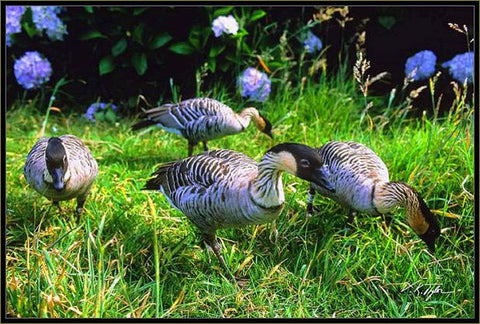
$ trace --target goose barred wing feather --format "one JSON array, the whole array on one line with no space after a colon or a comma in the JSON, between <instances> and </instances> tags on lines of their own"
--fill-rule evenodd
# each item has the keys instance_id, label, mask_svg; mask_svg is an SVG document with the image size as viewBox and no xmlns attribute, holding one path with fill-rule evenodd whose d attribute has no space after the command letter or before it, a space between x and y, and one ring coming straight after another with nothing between
<instances>
[{"instance_id":1,"label":"goose barred wing feather","mask_svg":"<svg viewBox=\"0 0 480 324\"><path fill-rule=\"evenodd\" d=\"M144 118L148 119L139 123L132 127L134 130L151 125L156 124L164 129L185 137L195 142L215 137L217 134L222 132L222 127L225 123L227 119L234 117L234 113L231 108L216 100L207 98L197 98L183 101L177 104L165 104L159 107L148 110L144 112Z\"/></svg>"},{"instance_id":2,"label":"goose barred wing feather","mask_svg":"<svg viewBox=\"0 0 480 324\"><path fill-rule=\"evenodd\" d=\"M44 137L39 140L36 143L30 151L27 157L26 162L24 166L24 175L27 182L35 189L43 187L43 171L46 167L45 158L45 152L47 145L48 141L48 137ZM39 171L42 174L39 177Z\"/></svg>"},{"instance_id":3,"label":"goose barred wing feather","mask_svg":"<svg viewBox=\"0 0 480 324\"><path fill-rule=\"evenodd\" d=\"M240 153L228 150L215 150L174 162L164 164L155 172L154 177L148 181L144 189L160 190L167 198L172 205L184 213L202 232L209 233L231 221L234 225L236 222L234 213L238 213L232 201L236 200L232 195L244 195L241 191L247 190L249 182L257 175L258 169L255 161ZM237 199L236 203L241 206Z\"/></svg>"},{"instance_id":4,"label":"goose barred wing feather","mask_svg":"<svg viewBox=\"0 0 480 324\"><path fill-rule=\"evenodd\" d=\"M313 184L312 187L321 194L332 199L349 208L352 208L362 212L377 213L377 211L373 205L372 194L376 184L380 182L389 182L389 177L388 170L383 161L370 149L361 143L333 141L322 146L318 151L324 160L324 164L321 169L322 175L326 181L334 190Z\"/></svg>"}]
</instances>

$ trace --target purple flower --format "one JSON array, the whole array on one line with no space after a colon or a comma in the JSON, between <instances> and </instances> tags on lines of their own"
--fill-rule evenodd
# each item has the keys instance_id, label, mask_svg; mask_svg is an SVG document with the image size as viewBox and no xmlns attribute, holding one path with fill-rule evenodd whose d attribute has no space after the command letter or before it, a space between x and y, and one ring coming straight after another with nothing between
<instances>
[{"instance_id":1,"label":"purple flower","mask_svg":"<svg viewBox=\"0 0 480 324\"><path fill-rule=\"evenodd\" d=\"M321 50L323 45L320 39L310 31L308 31L307 35L304 41L303 42L305 48L308 53L314 53Z\"/></svg>"},{"instance_id":2,"label":"purple flower","mask_svg":"<svg viewBox=\"0 0 480 324\"><path fill-rule=\"evenodd\" d=\"M435 72L436 58L435 54L429 50L425 50L419 52L412 56L408 58L405 64L405 75L411 76L414 81L422 80L428 78Z\"/></svg>"},{"instance_id":3,"label":"purple flower","mask_svg":"<svg viewBox=\"0 0 480 324\"><path fill-rule=\"evenodd\" d=\"M242 97L249 97L250 100L259 101L263 102L267 99L271 90L271 82L266 74L259 71L252 67L248 67L242 74L239 79L238 84L240 88Z\"/></svg>"},{"instance_id":4,"label":"purple flower","mask_svg":"<svg viewBox=\"0 0 480 324\"><path fill-rule=\"evenodd\" d=\"M449 61L443 63L442 67L450 69L449 70L451 77L461 83L463 83L466 79L468 84L473 82L474 60L474 52L467 52L465 53L456 55L454 58Z\"/></svg>"},{"instance_id":5,"label":"purple flower","mask_svg":"<svg viewBox=\"0 0 480 324\"><path fill-rule=\"evenodd\" d=\"M14 66L14 74L18 83L26 89L30 89L35 88L39 86L48 81L52 72L51 65L47 58L42 58L40 54L35 51L27 52L20 58L15 61Z\"/></svg>"},{"instance_id":6,"label":"purple flower","mask_svg":"<svg viewBox=\"0 0 480 324\"><path fill-rule=\"evenodd\" d=\"M238 32L239 26L235 18L231 15L227 16L220 16L215 19L212 24L212 30L214 33L215 37L219 37L222 33L231 34L235 35Z\"/></svg>"},{"instance_id":7,"label":"purple flower","mask_svg":"<svg viewBox=\"0 0 480 324\"><path fill-rule=\"evenodd\" d=\"M118 107L114 104L110 103L97 102L92 104L88 107L88 108L85 114L85 117L90 120L90 121L95 122L95 116L94 114L99 111L103 111L108 107L110 107L114 112L116 111Z\"/></svg>"},{"instance_id":8,"label":"purple flower","mask_svg":"<svg viewBox=\"0 0 480 324\"><path fill-rule=\"evenodd\" d=\"M26 7L22 6L6 6L6 44L8 47L11 46L11 37L10 39L11 34L17 33L21 32L21 26L20 24L21 18L24 13L26 9Z\"/></svg>"},{"instance_id":9,"label":"purple flower","mask_svg":"<svg viewBox=\"0 0 480 324\"><path fill-rule=\"evenodd\" d=\"M47 35L50 40L63 40L64 35L67 34L66 26L57 15L62 11L62 7L54 6L31 6L32 14L32 19L35 24L37 30L41 33L45 30Z\"/></svg>"}]
</instances>

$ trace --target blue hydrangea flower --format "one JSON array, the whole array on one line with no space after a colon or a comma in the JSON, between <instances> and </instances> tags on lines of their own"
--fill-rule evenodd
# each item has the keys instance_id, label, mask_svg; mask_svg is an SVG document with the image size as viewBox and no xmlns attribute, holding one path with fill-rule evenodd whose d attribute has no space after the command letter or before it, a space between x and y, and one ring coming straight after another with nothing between
<instances>
[{"instance_id":1,"label":"blue hydrangea flower","mask_svg":"<svg viewBox=\"0 0 480 324\"><path fill-rule=\"evenodd\" d=\"M222 33L231 34L235 35L238 32L239 26L235 18L231 15L227 16L220 16L215 19L212 24L212 30L214 33L215 37L219 37Z\"/></svg>"},{"instance_id":2,"label":"blue hydrangea flower","mask_svg":"<svg viewBox=\"0 0 480 324\"><path fill-rule=\"evenodd\" d=\"M88 108L85 114L85 117L90 120L90 121L95 122L95 112L104 110L108 107L109 107L115 112L116 112L118 107L115 104L111 103L96 102L96 103L91 104Z\"/></svg>"},{"instance_id":3,"label":"blue hydrangea flower","mask_svg":"<svg viewBox=\"0 0 480 324\"><path fill-rule=\"evenodd\" d=\"M322 49L323 45L320 39L314 34L310 31L308 31L307 35L304 41L303 42L305 48L308 53L316 53L314 52L319 51Z\"/></svg>"},{"instance_id":4,"label":"blue hydrangea flower","mask_svg":"<svg viewBox=\"0 0 480 324\"><path fill-rule=\"evenodd\" d=\"M452 78L462 83L467 79L467 83L473 83L474 61L474 52L467 52L465 53L456 55L454 58L449 61L443 63L442 67L449 69L450 74Z\"/></svg>"},{"instance_id":5,"label":"blue hydrangea flower","mask_svg":"<svg viewBox=\"0 0 480 324\"><path fill-rule=\"evenodd\" d=\"M62 11L62 7L54 6L31 6L32 14L32 19L35 25L37 30L41 33L45 30L46 33L50 40L63 40L64 35L68 33L65 25L57 15Z\"/></svg>"},{"instance_id":6,"label":"blue hydrangea flower","mask_svg":"<svg viewBox=\"0 0 480 324\"><path fill-rule=\"evenodd\" d=\"M30 51L32 52L27 52L20 58L15 61L14 66L14 74L18 83L26 89L30 89L35 88L41 85L49 80L51 75L52 71L51 65L48 59L42 57L39 53L35 51Z\"/></svg>"},{"instance_id":7,"label":"blue hydrangea flower","mask_svg":"<svg viewBox=\"0 0 480 324\"><path fill-rule=\"evenodd\" d=\"M271 90L271 82L266 74L259 71L252 67L248 67L242 74L239 79L239 83L238 84L240 88L242 97L248 97L250 100L263 102L267 99Z\"/></svg>"},{"instance_id":8,"label":"blue hydrangea flower","mask_svg":"<svg viewBox=\"0 0 480 324\"><path fill-rule=\"evenodd\" d=\"M12 34L21 32L21 27L20 22L23 15L27 7L23 6L6 6L6 44L7 46L11 46L11 40L10 35Z\"/></svg>"},{"instance_id":9,"label":"blue hydrangea flower","mask_svg":"<svg viewBox=\"0 0 480 324\"><path fill-rule=\"evenodd\" d=\"M411 76L414 81L426 79L430 77L435 71L436 59L436 55L432 51L428 50L424 50L419 52L412 56L408 58L405 64L405 76ZM415 68L417 70L414 72Z\"/></svg>"}]
</instances>

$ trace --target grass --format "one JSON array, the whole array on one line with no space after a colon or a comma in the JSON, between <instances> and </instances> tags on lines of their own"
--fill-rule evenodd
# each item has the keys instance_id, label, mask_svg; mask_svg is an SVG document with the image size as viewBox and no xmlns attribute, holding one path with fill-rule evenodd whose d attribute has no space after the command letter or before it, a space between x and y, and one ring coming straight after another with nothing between
<instances>
[{"instance_id":1,"label":"grass","mask_svg":"<svg viewBox=\"0 0 480 324\"><path fill-rule=\"evenodd\" d=\"M142 186L159 163L186 157L188 144L181 137L158 130L144 133L132 133L129 129L134 119L122 119L118 124L90 123L77 114L56 113L50 116L45 135L69 133L82 137L99 163L99 174L85 207L85 212L78 220L73 214L75 202L62 203L66 210L63 215L45 199L28 187L23 175L23 166L27 153L36 141L44 116L31 106L10 109L7 113L6 164L7 219L6 238L7 317L153 317L176 318L194 317L217 318L222 317L253 318L262 317L373 318L418 318L422 317L469 318L474 317L474 284L473 139L473 109L455 109L450 114L433 119L425 115L421 118L406 118L392 109L387 115L370 111L363 123L359 123L363 100L352 81L341 79L330 81L322 79L319 85L307 83L302 93L286 92L270 98L263 109L274 125L274 142L250 126L245 133L209 142L210 148L233 148L258 160L267 149L277 143L290 141L319 146L329 140L352 140L364 143L376 151L389 167L391 179L408 182L422 194L429 207L436 213L443 228L435 256L429 255L425 245L407 225L404 210L395 211L392 226L386 227L382 217L358 215L351 230L345 227L347 212L331 200L317 196L315 203L321 212L308 220L305 216L308 183L289 175L284 176L286 209L275 223L216 232L222 240L224 258L232 270L249 280L243 288L225 279L215 255L201 249L196 228L159 193L141 191ZM227 103L238 109L234 100L224 97Z\"/></svg>"}]
</instances>

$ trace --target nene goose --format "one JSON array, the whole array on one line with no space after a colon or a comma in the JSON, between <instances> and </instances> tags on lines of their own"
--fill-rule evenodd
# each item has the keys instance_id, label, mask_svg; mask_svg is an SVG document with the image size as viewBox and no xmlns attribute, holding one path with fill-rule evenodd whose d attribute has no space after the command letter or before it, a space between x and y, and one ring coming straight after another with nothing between
<instances>
[{"instance_id":1,"label":"nene goose","mask_svg":"<svg viewBox=\"0 0 480 324\"><path fill-rule=\"evenodd\" d=\"M383 161L370 149L361 143L349 142L331 141L317 150L324 162L320 172L322 178L326 180L328 187L315 183L311 183L307 209L310 214L313 210L312 203L315 192L319 192L321 195L331 198L345 207L358 211L376 215L388 213L397 206L405 207L409 225L427 245L431 251L435 252L435 240L440 234L440 228L437 219L431 212L418 192L410 186L402 182L390 182L388 170Z\"/></svg>"},{"instance_id":2,"label":"nene goose","mask_svg":"<svg viewBox=\"0 0 480 324\"><path fill-rule=\"evenodd\" d=\"M169 162L160 166L146 184L144 190L160 190L167 198L171 205L183 212L199 229L205 243L212 248L223 267L229 271L220 252L221 246L216 240L215 231L220 228L237 227L270 222L277 218L283 210L285 200L282 182L282 172L285 171L305 180L310 181L319 185L323 185L319 170L322 165L322 160L315 150L305 145L290 143L285 143L274 146L266 152L258 164L252 159L241 153L229 150L216 150L204 153L178 161Z\"/></svg>"},{"instance_id":3,"label":"nene goose","mask_svg":"<svg viewBox=\"0 0 480 324\"><path fill-rule=\"evenodd\" d=\"M94 159L89 150L80 139L72 135L64 135L59 137L41 138L33 147L27 157L24 167L24 175L26 180L36 191L52 201L56 205L60 208L59 201L69 200L77 197L77 206L76 211L79 215L83 210L83 206L90 189L98 173L98 168L96 160Z\"/></svg>"},{"instance_id":4,"label":"nene goose","mask_svg":"<svg viewBox=\"0 0 480 324\"><path fill-rule=\"evenodd\" d=\"M235 113L230 107L216 100L208 98L197 98L183 101L177 104L165 104L159 107L153 108L146 111L142 115L145 119L132 126L133 131L152 125L156 125L165 130L182 136L188 140L188 156L192 155L193 149L199 142L203 142L204 150L208 151L207 141L213 139L235 134L244 131L252 119L256 127L261 131L272 138L271 124L266 118L259 114L258 109L251 107L243 109L239 114Z\"/></svg>"}]
</instances>

